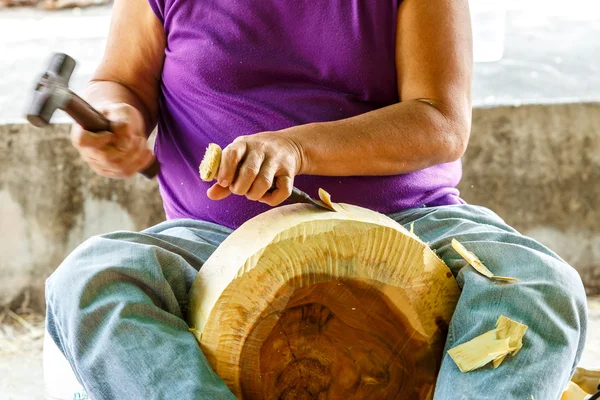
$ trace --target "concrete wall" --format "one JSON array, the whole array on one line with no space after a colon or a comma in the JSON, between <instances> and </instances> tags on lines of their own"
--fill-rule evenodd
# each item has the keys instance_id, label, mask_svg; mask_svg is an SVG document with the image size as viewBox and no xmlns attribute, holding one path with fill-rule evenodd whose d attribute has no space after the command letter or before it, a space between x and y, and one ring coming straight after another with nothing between
<instances>
[{"instance_id":1,"label":"concrete wall","mask_svg":"<svg viewBox=\"0 0 600 400\"><path fill-rule=\"evenodd\" d=\"M537 105L480 109L474 111L472 133L469 147L463 160L464 168L463 181L459 187L466 201L491 208L522 233L533 237L551 248L579 271L589 293L600 293L600 103Z\"/></svg>"},{"instance_id":2,"label":"concrete wall","mask_svg":"<svg viewBox=\"0 0 600 400\"><path fill-rule=\"evenodd\" d=\"M600 104L569 104L478 109L474 111L472 136L469 149L464 158L464 177L460 187L467 202L490 207L521 232L532 236L549 246L579 270L590 293L600 291L600 212L597 206L600 195ZM136 177L126 181L113 181L93 175L79 159L68 138L68 126L62 124L42 131L26 125L0 125L0 304L20 303L25 290L30 292L34 305L43 306L43 281L76 245L92 235L119 229L139 230L159 222L164 216L156 184L141 177Z\"/></svg>"},{"instance_id":3,"label":"concrete wall","mask_svg":"<svg viewBox=\"0 0 600 400\"><path fill-rule=\"evenodd\" d=\"M24 290L30 291L34 305L43 305L43 284L45 279L60 263L65 256L81 242L92 235L120 229L139 230L157 223L165 218L156 184L140 176L124 181L114 181L94 175L79 158L77 153L70 143L67 125L58 125L48 129L41 130L25 125L0 125L0 304L18 303Z\"/></svg>"}]
</instances>

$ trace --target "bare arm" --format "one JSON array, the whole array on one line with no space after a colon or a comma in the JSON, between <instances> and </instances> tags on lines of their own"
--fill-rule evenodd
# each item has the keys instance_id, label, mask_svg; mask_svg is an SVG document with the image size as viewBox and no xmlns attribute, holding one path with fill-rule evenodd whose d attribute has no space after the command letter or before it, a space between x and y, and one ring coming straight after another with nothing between
<instances>
[{"instance_id":1,"label":"bare arm","mask_svg":"<svg viewBox=\"0 0 600 400\"><path fill-rule=\"evenodd\" d=\"M299 173L305 174L339 176L360 175L391 175L407 173L460 158L465 151L470 131L471 117L472 42L470 20L467 0L404 0L398 11L396 58L400 103L347 119L330 122L309 124L288 129L286 133L292 136L299 147L302 158Z\"/></svg>"},{"instance_id":2,"label":"bare arm","mask_svg":"<svg viewBox=\"0 0 600 400\"><path fill-rule=\"evenodd\" d=\"M86 98L95 105L100 106L104 104L123 103L131 105L143 114L146 134L150 133L156 124L158 115L158 98L161 73L164 60L164 53L166 42L164 31L162 25L155 15L146 0L115 0L112 13L111 24L104 56L85 92Z\"/></svg>"},{"instance_id":3,"label":"bare arm","mask_svg":"<svg viewBox=\"0 0 600 400\"><path fill-rule=\"evenodd\" d=\"M465 151L470 131L471 109L472 44L468 0L404 0L398 11L396 58L400 103L347 119L330 122L308 124L274 132L264 132L238 138L224 149L217 183L206 192L211 199L220 200L232 193L273 205L279 204L289 196L295 175L302 174L340 176L365 175L393 175L411 172L460 158ZM276 191L268 191L274 181L276 185Z\"/></svg>"},{"instance_id":4,"label":"bare arm","mask_svg":"<svg viewBox=\"0 0 600 400\"><path fill-rule=\"evenodd\" d=\"M71 140L85 162L98 174L106 177L117 178L128 177L148 167L154 158L147 145L147 137L156 125L158 110L158 99L161 71L164 60L165 38L163 29L146 0L115 0L106 49L101 63L84 93L84 98L101 112L105 114L111 122L111 133L94 134L84 131L79 125L74 125L71 134Z\"/></svg>"}]
</instances>

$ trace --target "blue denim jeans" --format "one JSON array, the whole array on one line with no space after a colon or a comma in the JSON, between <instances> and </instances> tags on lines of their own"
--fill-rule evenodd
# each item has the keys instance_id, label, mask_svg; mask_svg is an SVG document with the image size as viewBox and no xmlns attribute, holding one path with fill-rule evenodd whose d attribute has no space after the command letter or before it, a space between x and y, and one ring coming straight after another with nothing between
<instances>
[{"instance_id":1,"label":"blue denim jeans","mask_svg":"<svg viewBox=\"0 0 600 400\"><path fill-rule=\"evenodd\" d=\"M190 286L203 263L231 231L218 225L194 220L171 220L141 232L117 232L91 238L75 250L46 282L47 329L92 399L235 399L224 382L213 372L185 321ZM449 327L446 350L494 328L497 318L502 314L530 326L523 340L524 348L514 357L508 357L498 369L487 367L468 373L461 373L446 353L438 377L435 394L436 400L483 399L555 400L559 398L578 362L584 345L587 319L585 293L578 273L551 251L532 239L521 235L488 209L467 205L413 209L390 215L394 219L407 227L413 222L416 234L431 246L450 268L463 290ZM507 285L494 284L473 270L450 246L453 237L479 256L495 274L520 278L518 283Z\"/></svg>"}]
</instances>

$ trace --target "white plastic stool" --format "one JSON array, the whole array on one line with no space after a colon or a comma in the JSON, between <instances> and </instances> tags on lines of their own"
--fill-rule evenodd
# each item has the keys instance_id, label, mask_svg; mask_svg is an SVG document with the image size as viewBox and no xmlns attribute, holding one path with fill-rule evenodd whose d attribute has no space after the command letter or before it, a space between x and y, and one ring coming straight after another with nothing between
<instances>
[{"instance_id":1,"label":"white plastic stool","mask_svg":"<svg viewBox=\"0 0 600 400\"><path fill-rule=\"evenodd\" d=\"M43 353L44 394L44 400L71 400L90 399L85 390L78 381L69 363L46 331L44 336Z\"/></svg>"}]
</instances>

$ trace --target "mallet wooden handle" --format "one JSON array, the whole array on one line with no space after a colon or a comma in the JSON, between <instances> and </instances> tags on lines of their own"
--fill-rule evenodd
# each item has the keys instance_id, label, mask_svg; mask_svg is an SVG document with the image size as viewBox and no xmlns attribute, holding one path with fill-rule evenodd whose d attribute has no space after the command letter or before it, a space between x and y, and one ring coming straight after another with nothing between
<instances>
[{"instance_id":1,"label":"mallet wooden handle","mask_svg":"<svg viewBox=\"0 0 600 400\"><path fill-rule=\"evenodd\" d=\"M75 94L71 92L71 98L64 108L64 111L68 114L85 130L95 133L105 131L112 132L109 120L84 100ZM157 159L153 157L153 161L148 168L140 172L144 177L151 179L155 177L160 170L160 165Z\"/></svg>"},{"instance_id":2,"label":"mallet wooden handle","mask_svg":"<svg viewBox=\"0 0 600 400\"><path fill-rule=\"evenodd\" d=\"M72 117L81 127L87 131L95 133L105 131L112 132L110 125L110 121L104 116L76 94L71 93L70 101L65 106L64 111Z\"/></svg>"}]
</instances>

